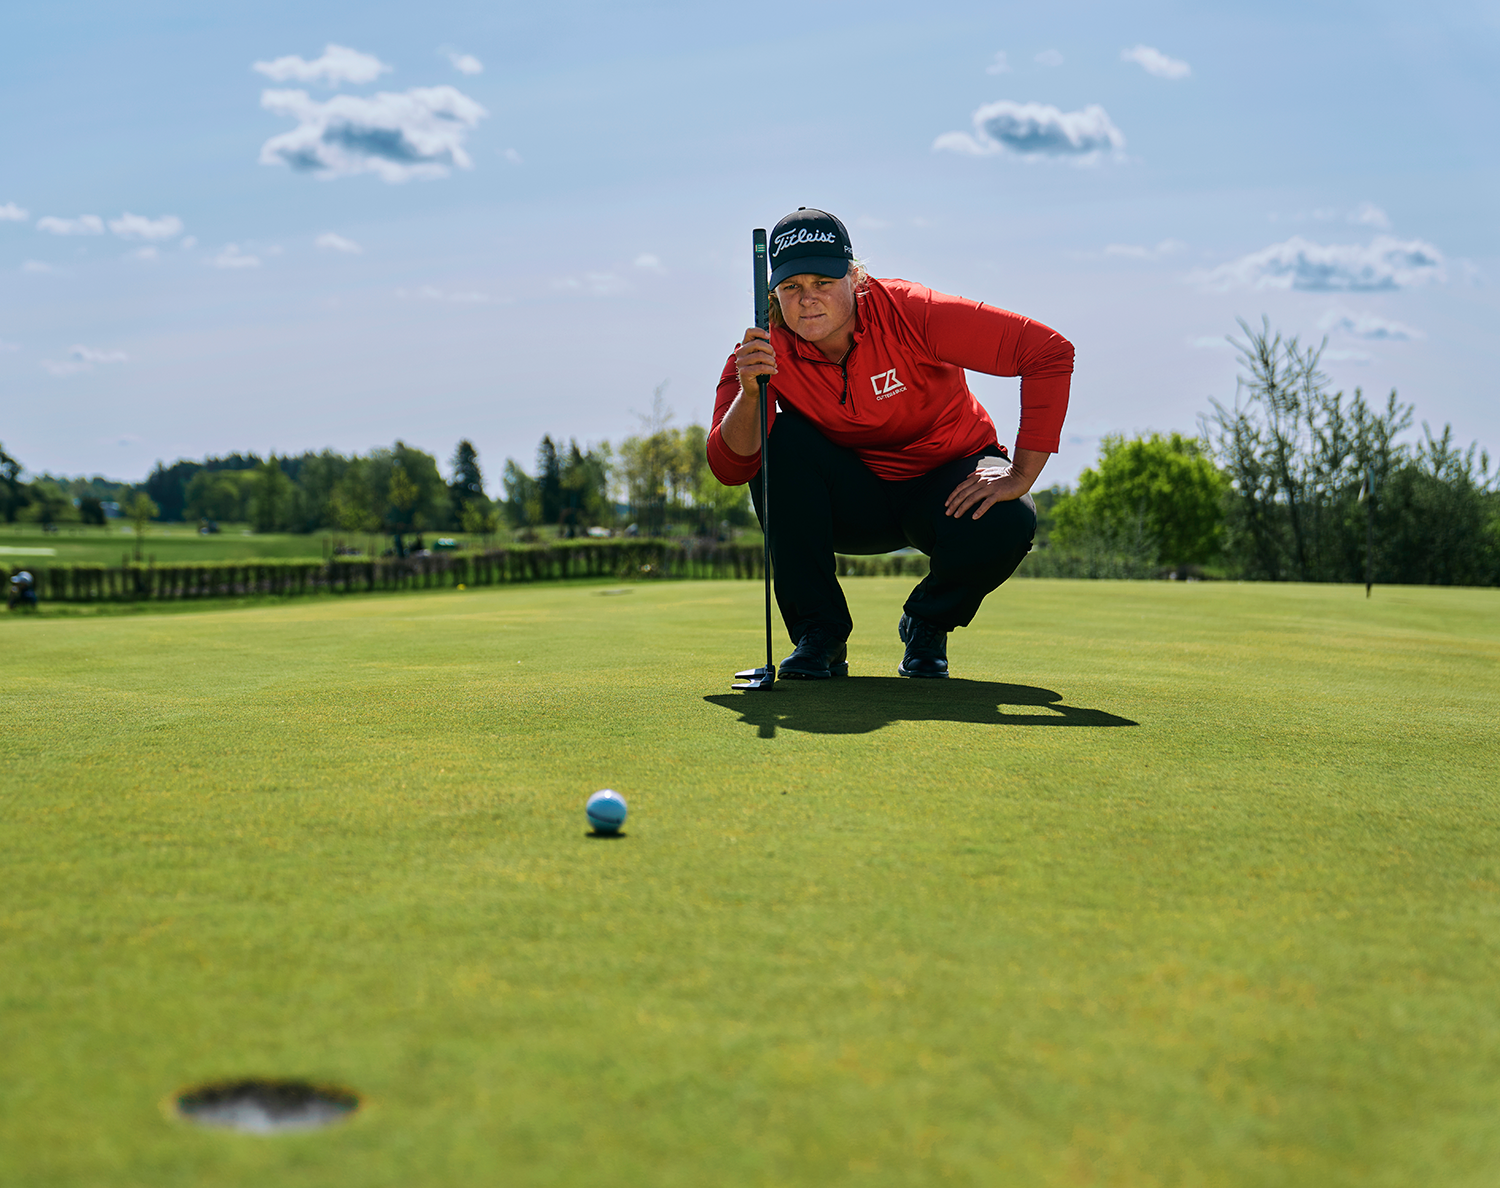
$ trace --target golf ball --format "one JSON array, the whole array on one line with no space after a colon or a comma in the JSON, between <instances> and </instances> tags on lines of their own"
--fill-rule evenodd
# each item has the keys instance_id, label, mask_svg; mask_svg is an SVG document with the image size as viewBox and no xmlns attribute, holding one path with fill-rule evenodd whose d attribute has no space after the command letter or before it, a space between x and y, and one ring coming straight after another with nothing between
<instances>
[{"instance_id":1,"label":"golf ball","mask_svg":"<svg viewBox=\"0 0 1500 1188\"><path fill-rule=\"evenodd\" d=\"M597 831L603 833L613 833L618 831L624 823L627 815L626 801L616 792L610 789L604 789L590 796L586 805L586 813L589 824Z\"/></svg>"}]
</instances>

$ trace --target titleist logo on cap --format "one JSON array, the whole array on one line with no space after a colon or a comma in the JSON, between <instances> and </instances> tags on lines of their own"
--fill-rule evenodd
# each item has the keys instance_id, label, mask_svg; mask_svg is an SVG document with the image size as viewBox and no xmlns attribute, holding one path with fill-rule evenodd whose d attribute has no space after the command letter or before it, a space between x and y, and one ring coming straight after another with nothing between
<instances>
[{"instance_id":1,"label":"titleist logo on cap","mask_svg":"<svg viewBox=\"0 0 1500 1188\"><path fill-rule=\"evenodd\" d=\"M800 228L793 231L786 232L775 236L773 255L778 254L787 248L797 244L806 243L838 243L838 237L830 231L810 231L805 228Z\"/></svg>"}]
</instances>

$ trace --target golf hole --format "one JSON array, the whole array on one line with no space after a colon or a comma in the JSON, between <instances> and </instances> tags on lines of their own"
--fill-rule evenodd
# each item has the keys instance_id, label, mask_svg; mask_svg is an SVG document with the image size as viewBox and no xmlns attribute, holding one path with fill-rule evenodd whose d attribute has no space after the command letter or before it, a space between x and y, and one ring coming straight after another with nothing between
<instances>
[{"instance_id":1,"label":"golf hole","mask_svg":"<svg viewBox=\"0 0 1500 1188\"><path fill-rule=\"evenodd\" d=\"M257 1134L269 1134L317 1129L345 1119L358 1109L360 1102L358 1095L342 1087L309 1083L304 1081L251 1078L213 1083L187 1089L177 1095L175 1104L178 1115L198 1125Z\"/></svg>"}]
</instances>

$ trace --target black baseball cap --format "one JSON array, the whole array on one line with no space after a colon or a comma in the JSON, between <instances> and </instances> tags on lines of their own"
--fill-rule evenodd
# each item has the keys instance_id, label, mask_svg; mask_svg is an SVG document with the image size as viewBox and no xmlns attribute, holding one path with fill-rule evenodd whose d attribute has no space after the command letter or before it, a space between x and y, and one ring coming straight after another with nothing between
<instances>
[{"instance_id":1,"label":"black baseball cap","mask_svg":"<svg viewBox=\"0 0 1500 1188\"><path fill-rule=\"evenodd\" d=\"M847 229L838 218L826 212L812 208L800 208L778 221L770 235L768 244L771 270L770 284L773 288L790 276L811 273L836 278L845 276L854 257Z\"/></svg>"}]
</instances>

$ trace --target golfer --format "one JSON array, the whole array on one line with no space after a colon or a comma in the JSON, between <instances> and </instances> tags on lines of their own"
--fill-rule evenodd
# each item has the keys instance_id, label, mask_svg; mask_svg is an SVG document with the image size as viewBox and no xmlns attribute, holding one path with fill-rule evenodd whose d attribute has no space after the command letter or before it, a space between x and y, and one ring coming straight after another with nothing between
<instances>
[{"instance_id":1,"label":"golfer","mask_svg":"<svg viewBox=\"0 0 1500 1188\"><path fill-rule=\"evenodd\" d=\"M776 600L796 650L778 667L778 678L818 679L847 674L847 646L853 622L836 573L835 553L877 554L912 545L930 558L930 572L909 595L897 631L906 648L897 672L910 678L948 677L947 634L971 622L985 596L1010 577L1031 547L1037 518L1030 492L1050 454L1057 452L1073 367L1073 345L1046 326L1000 308L936 292L907 280L871 278L855 258L845 224L827 212L801 207L778 222L769 239L772 330L747 329L721 375L707 449L710 467L722 483L736 486L758 476L761 464L757 376L769 376L768 484L776 513L770 541ZM998 376L1021 376L1020 417L1013 454L1000 445L994 423L966 385L965 368ZM765 522L759 481L750 487L758 516Z\"/></svg>"}]
</instances>

